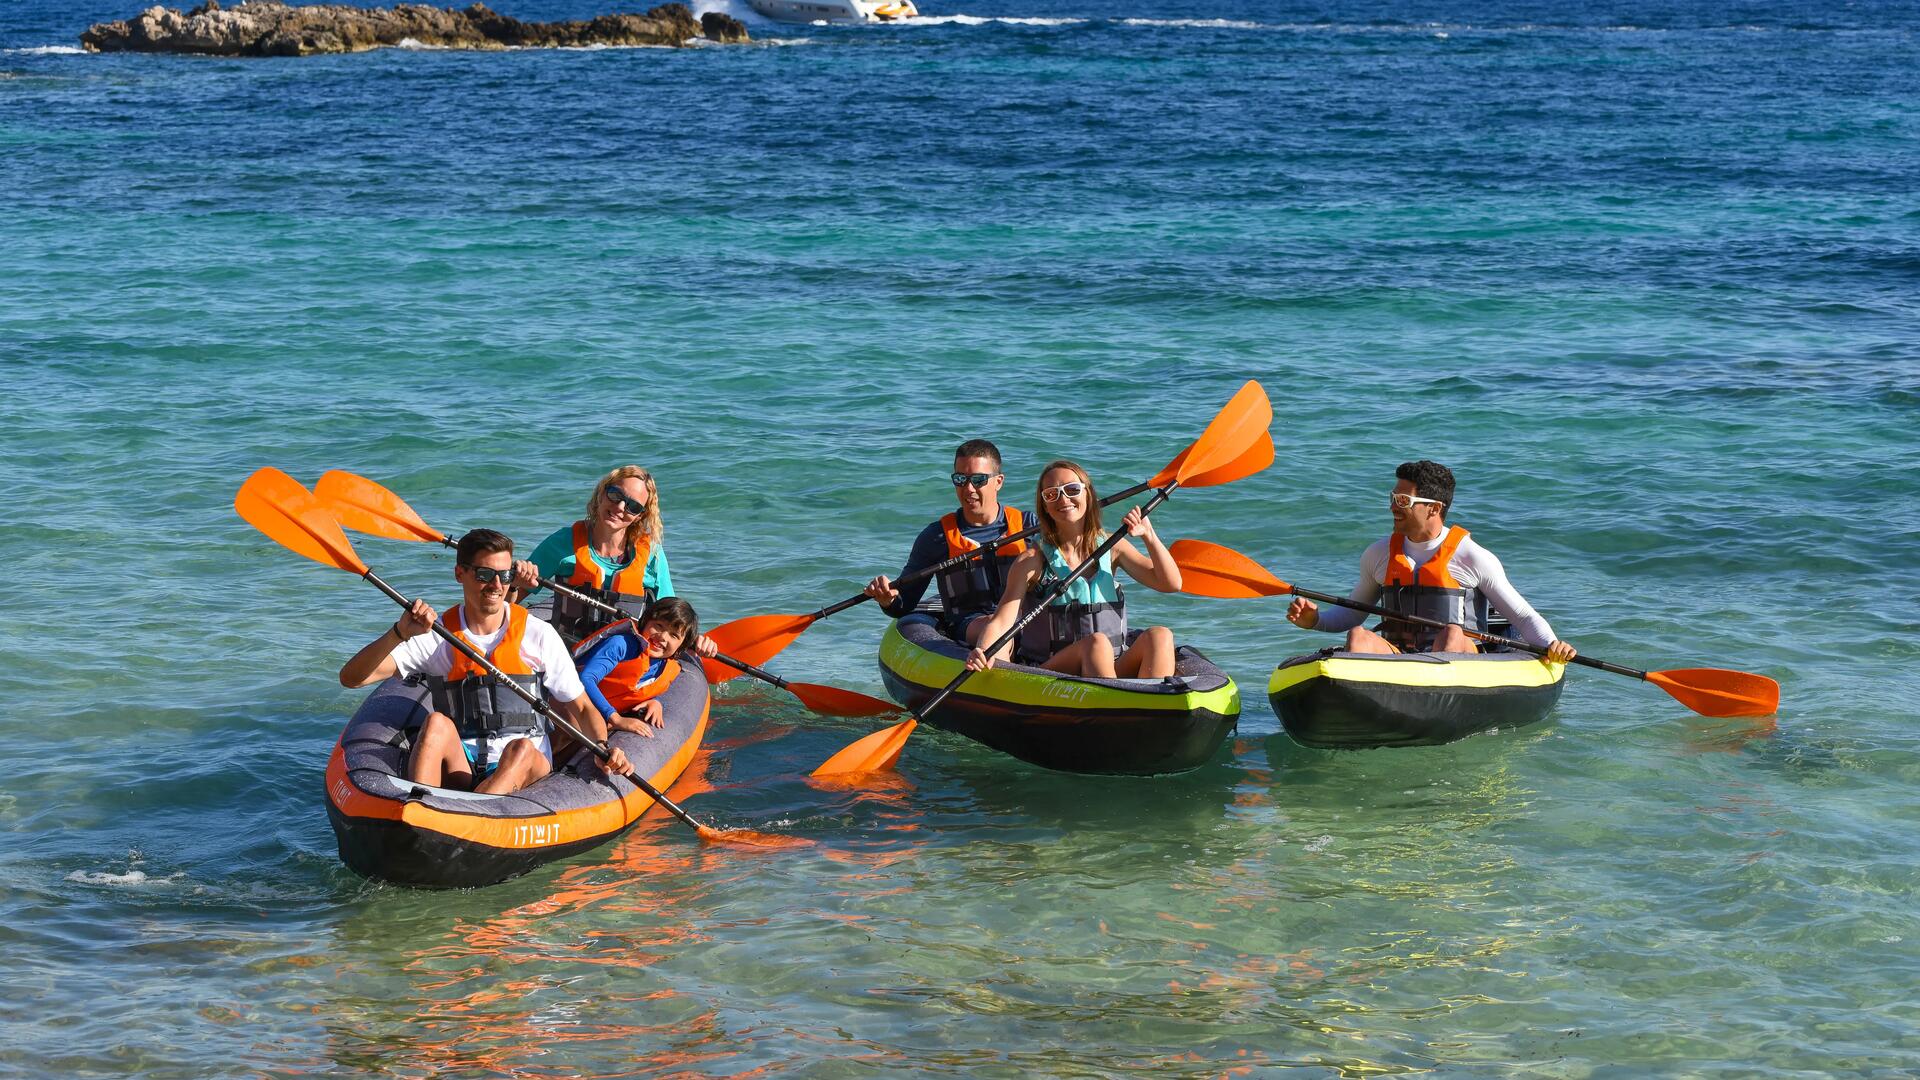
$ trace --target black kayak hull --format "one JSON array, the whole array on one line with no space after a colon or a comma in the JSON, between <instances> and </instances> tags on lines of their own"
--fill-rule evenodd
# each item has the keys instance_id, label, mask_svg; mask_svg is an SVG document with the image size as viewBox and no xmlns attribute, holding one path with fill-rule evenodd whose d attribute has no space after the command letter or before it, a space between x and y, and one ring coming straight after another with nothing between
<instances>
[{"instance_id":1,"label":"black kayak hull","mask_svg":"<svg viewBox=\"0 0 1920 1080\"><path fill-rule=\"evenodd\" d=\"M1237 685L1194 648L1181 647L1175 676L1167 680L1101 680L1065 676L1022 665L999 665L973 676L926 719L928 724L957 733L1029 763L1064 772L1090 774L1157 775L1188 771L1213 759L1236 726L1241 704ZM881 644L879 668L890 696L915 710L943 689L960 671L967 651L917 619L891 626Z\"/></svg>"},{"instance_id":2,"label":"black kayak hull","mask_svg":"<svg viewBox=\"0 0 1920 1080\"><path fill-rule=\"evenodd\" d=\"M1439 745L1488 731L1520 728L1541 721L1558 702L1564 685L1564 664L1546 664L1527 654L1400 654L1381 656L1328 650L1287 660L1277 667L1268 687L1270 703L1288 735L1301 745L1328 750Z\"/></svg>"}]
</instances>

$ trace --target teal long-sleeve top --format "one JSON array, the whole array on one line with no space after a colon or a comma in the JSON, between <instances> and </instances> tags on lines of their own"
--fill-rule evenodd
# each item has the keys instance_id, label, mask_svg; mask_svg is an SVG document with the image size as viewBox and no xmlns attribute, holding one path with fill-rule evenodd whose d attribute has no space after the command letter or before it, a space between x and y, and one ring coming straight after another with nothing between
<instances>
[{"instance_id":1,"label":"teal long-sleeve top","mask_svg":"<svg viewBox=\"0 0 1920 1080\"><path fill-rule=\"evenodd\" d=\"M542 541L528 557L540 576L564 583L574 572L576 563L571 524L561 528ZM654 544L644 571L644 587L652 590L656 598L675 595L663 544ZM612 576L630 565L631 558L621 561L609 560L590 550L589 555L601 570L603 582L611 581ZM536 588L535 594L543 590Z\"/></svg>"}]
</instances>

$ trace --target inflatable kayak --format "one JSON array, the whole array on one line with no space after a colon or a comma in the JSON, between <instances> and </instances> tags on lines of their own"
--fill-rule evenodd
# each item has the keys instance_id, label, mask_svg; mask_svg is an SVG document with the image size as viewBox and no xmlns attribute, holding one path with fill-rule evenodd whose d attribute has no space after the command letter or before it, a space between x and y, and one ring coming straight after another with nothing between
<instances>
[{"instance_id":1,"label":"inflatable kayak","mask_svg":"<svg viewBox=\"0 0 1920 1080\"><path fill-rule=\"evenodd\" d=\"M1164 679L1100 679L1066 676L1029 666L1001 664L973 676L926 719L929 724L951 730L1032 764L1073 773L1153 775L1191 770L1212 758L1235 727L1241 706L1237 684L1196 649L1185 645L1177 649L1175 676ZM888 694L911 709L927 701L961 672L968 650L924 620L910 618L889 628L880 646L879 663Z\"/></svg>"},{"instance_id":2,"label":"inflatable kayak","mask_svg":"<svg viewBox=\"0 0 1920 1080\"><path fill-rule=\"evenodd\" d=\"M1303 745L1330 750L1443 744L1486 730L1519 727L1539 721L1554 707L1562 691L1565 668L1522 653L1442 653L1375 655L1329 649L1283 661L1267 684L1270 702L1288 735Z\"/></svg>"},{"instance_id":3,"label":"inflatable kayak","mask_svg":"<svg viewBox=\"0 0 1920 1080\"><path fill-rule=\"evenodd\" d=\"M425 685L395 677L376 687L350 720L335 747L326 774L328 809L343 863L362 876L410 886L451 888L487 885L521 875L548 862L589 850L628 830L654 801L623 777L608 777L590 755L512 794L490 795L415 785L404 778L410 739L428 714ZM708 723L709 691L699 663L682 663L679 676L661 695L665 725L653 738L615 731L611 740L626 753L636 772L664 791L682 774L698 750Z\"/></svg>"}]
</instances>

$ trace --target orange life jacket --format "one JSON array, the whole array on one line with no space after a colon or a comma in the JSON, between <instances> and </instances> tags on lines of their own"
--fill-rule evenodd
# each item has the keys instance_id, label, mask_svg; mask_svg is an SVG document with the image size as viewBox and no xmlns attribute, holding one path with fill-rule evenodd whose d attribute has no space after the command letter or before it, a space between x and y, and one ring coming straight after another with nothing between
<instances>
[{"instance_id":1,"label":"orange life jacket","mask_svg":"<svg viewBox=\"0 0 1920 1080\"><path fill-rule=\"evenodd\" d=\"M950 558L978 549L981 545L962 534L958 512L952 512L941 518L941 524ZM1006 506L1004 510L1006 536L1024 531L1023 513L1016 507ZM1027 548L1026 540L1022 539L1008 544L998 545L994 554L998 557L1012 557L1023 553Z\"/></svg>"},{"instance_id":2,"label":"orange life jacket","mask_svg":"<svg viewBox=\"0 0 1920 1080\"><path fill-rule=\"evenodd\" d=\"M507 630L486 658L507 675L534 675L533 671L524 658L521 647L527 625L528 611L518 604L508 604ZM459 650L454 650L453 664L445 680L451 684L473 676L485 676L489 673ZM471 647L475 644L463 629L463 605L455 605L442 614L442 621L447 629Z\"/></svg>"},{"instance_id":3,"label":"orange life jacket","mask_svg":"<svg viewBox=\"0 0 1920 1080\"><path fill-rule=\"evenodd\" d=\"M1463 527L1451 526L1434 554L1417 568L1405 551L1404 538L1397 533L1392 535L1380 606L1396 612L1463 626L1470 630L1485 631L1487 624L1485 597L1476 589L1463 589L1451 573L1450 564L1455 553L1470 534ZM1405 651L1429 650L1440 634L1438 629L1387 619L1376 629L1381 636Z\"/></svg>"},{"instance_id":4,"label":"orange life jacket","mask_svg":"<svg viewBox=\"0 0 1920 1080\"><path fill-rule=\"evenodd\" d=\"M480 776L490 771L498 753L512 738L544 736L545 720L524 698L505 687L500 679L455 648L449 672L444 678L428 680L434 709L452 718L463 741L469 745ZM528 618L527 609L510 603L505 631L487 657L507 678L538 698L542 681L528 663L522 649ZM455 605L442 614L442 624L461 641L479 650L463 626L463 606Z\"/></svg>"},{"instance_id":5,"label":"orange life jacket","mask_svg":"<svg viewBox=\"0 0 1920 1080\"><path fill-rule=\"evenodd\" d=\"M573 523L571 538L574 548L574 566L571 576L560 583L603 603L611 605L638 620L655 597L645 586L645 575L651 552L651 541L642 534L632 553L632 560L607 581L589 546L589 529L586 521ZM566 640L576 642L591 635L619 618L601 609L556 591L550 620Z\"/></svg>"},{"instance_id":6,"label":"orange life jacket","mask_svg":"<svg viewBox=\"0 0 1920 1080\"><path fill-rule=\"evenodd\" d=\"M1020 540L996 546L993 553L966 561L937 575L935 582L947 620L949 633L958 633L960 617L991 612L998 604L1004 591L1007 572L1016 557L1027 550L1027 541ZM950 559L979 549L981 545L963 534L958 512L951 512L940 520ZM1024 518L1018 507L1004 506L1005 536L1024 530Z\"/></svg>"},{"instance_id":7,"label":"orange life jacket","mask_svg":"<svg viewBox=\"0 0 1920 1080\"><path fill-rule=\"evenodd\" d=\"M572 587L585 586L597 589L603 588L603 571L595 560L589 544L589 527L586 521L576 521L572 527L572 541L574 549L575 564L572 576L562 583ZM632 553L632 560L614 575L612 584L604 587L612 591L636 596L644 593L644 576L651 552L651 540L642 534Z\"/></svg>"},{"instance_id":8,"label":"orange life jacket","mask_svg":"<svg viewBox=\"0 0 1920 1080\"><path fill-rule=\"evenodd\" d=\"M633 709L665 692L679 673L681 664L675 659L667 657L658 676L640 685L652 662L643 651L639 656L620 662L601 682L599 688L615 710L623 714L631 714Z\"/></svg>"}]
</instances>

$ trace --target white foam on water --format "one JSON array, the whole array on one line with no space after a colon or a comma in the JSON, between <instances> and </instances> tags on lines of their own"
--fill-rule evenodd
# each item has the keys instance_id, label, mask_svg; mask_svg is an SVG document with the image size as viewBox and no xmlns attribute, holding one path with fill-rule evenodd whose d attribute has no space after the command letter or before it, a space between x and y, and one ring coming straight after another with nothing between
<instances>
[{"instance_id":1,"label":"white foam on water","mask_svg":"<svg viewBox=\"0 0 1920 1080\"><path fill-rule=\"evenodd\" d=\"M430 51L448 51L446 46L438 45L430 45L410 37L406 37L397 42L394 47L407 50Z\"/></svg>"},{"instance_id":2,"label":"white foam on water","mask_svg":"<svg viewBox=\"0 0 1920 1080\"><path fill-rule=\"evenodd\" d=\"M1286 26L1241 20L1219 19L1164 19L1126 18L1118 21L1123 25L1186 28L1259 29L1284 29Z\"/></svg>"},{"instance_id":3,"label":"white foam on water","mask_svg":"<svg viewBox=\"0 0 1920 1080\"><path fill-rule=\"evenodd\" d=\"M132 869L124 873L114 873L103 871L75 871L68 874L66 880L82 884L127 887L135 887L148 885L167 886L175 884L181 875L177 873L161 878L153 878L140 869Z\"/></svg>"},{"instance_id":4,"label":"white foam on water","mask_svg":"<svg viewBox=\"0 0 1920 1080\"><path fill-rule=\"evenodd\" d=\"M26 47L0 50L0 53L23 55L83 55L88 51L79 46L57 45Z\"/></svg>"},{"instance_id":5,"label":"white foam on water","mask_svg":"<svg viewBox=\"0 0 1920 1080\"><path fill-rule=\"evenodd\" d=\"M960 14L937 16L920 16L891 25L909 26L930 25L954 25L977 26L997 23L1011 25L1047 26L1073 25L1091 21L1085 18L999 17L983 17Z\"/></svg>"},{"instance_id":6,"label":"white foam on water","mask_svg":"<svg viewBox=\"0 0 1920 1080\"><path fill-rule=\"evenodd\" d=\"M594 43L580 46L539 46L513 47L511 51L565 51L588 52L655 49L674 49L678 46L649 44L633 45L602 43ZM688 40L685 44L698 44L705 39L694 38Z\"/></svg>"}]
</instances>

